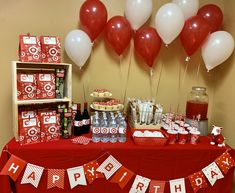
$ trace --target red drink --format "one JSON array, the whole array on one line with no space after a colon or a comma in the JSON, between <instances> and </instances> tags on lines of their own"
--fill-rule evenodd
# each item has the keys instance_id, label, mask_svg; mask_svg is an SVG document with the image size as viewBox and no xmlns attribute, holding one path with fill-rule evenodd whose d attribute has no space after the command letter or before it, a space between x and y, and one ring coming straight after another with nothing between
<instances>
[{"instance_id":1,"label":"red drink","mask_svg":"<svg viewBox=\"0 0 235 193\"><path fill-rule=\"evenodd\" d=\"M204 102L194 101L187 101L186 110L186 117L190 119L196 119L196 118L200 113L200 120L207 120L207 115L208 103Z\"/></svg>"}]
</instances>

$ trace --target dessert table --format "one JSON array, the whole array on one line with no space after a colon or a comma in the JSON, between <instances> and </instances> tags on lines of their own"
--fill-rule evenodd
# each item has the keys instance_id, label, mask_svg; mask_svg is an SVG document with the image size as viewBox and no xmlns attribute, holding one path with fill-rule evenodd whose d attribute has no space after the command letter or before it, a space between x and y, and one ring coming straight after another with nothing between
<instances>
[{"instance_id":1,"label":"dessert table","mask_svg":"<svg viewBox=\"0 0 235 193\"><path fill-rule=\"evenodd\" d=\"M73 144L70 140L63 139L58 141L21 146L13 139L7 144L2 152L0 164L0 170L5 165L11 154L15 155L27 162L46 168L59 169L65 169L82 165L98 158L101 158L97 160L101 165L102 157L101 155L108 153L112 155L124 166L136 174L152 179L168 181L174 179L185 178L186 192L192 193L193 191L187 176L199 171L211 163L225 151L227 147L220 148L209 144L209 138L204 136L200 136L200 141L197 145L187 144L177 144L162 146L143 146L135 144L129 135L126 143L105 144L101 143L91 143L84 145ZM77 186L71 190L67 174L65 174L65 186L63 190L57 188L47 189L47 172L44 172L37 189L30 184L20 184L23 175L23 171L15 183L7 176L0 176L0 185L1 193L24 193L28 192L33 193L78 192L91 193L124 193L129 191L134 180L134 176L122 190L117 184L112 183L104 178L100 179L96 179L93 183L86 186ZM225 178L219 180L212 186L208 185L206 189L201 189L197 192L212 193L221 193L221 189L225 193L232 193L234 167L225 175ZM232 148L229 152L233 159L235 158L235 152ZM165 192L170 192L169 183L166 183Z\"/></svg>"}]
</instances>

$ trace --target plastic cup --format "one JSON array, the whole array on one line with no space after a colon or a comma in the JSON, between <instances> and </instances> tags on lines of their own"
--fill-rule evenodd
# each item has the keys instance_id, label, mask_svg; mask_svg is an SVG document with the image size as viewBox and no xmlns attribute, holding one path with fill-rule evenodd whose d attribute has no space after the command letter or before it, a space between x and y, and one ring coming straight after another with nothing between
<instances>
[{"instance_id":1,"label":"plastic cup","mask_svg":"<svg viewBox=\"0 0 235 193\"><path fill-rule=\"evenodd\" d=\"M188 137L189 133L186 131L179 131L178 138L178 143L180 144L184 144L188 141Z\"/></svg>"},{"instance_id":2,"label":"plastic cup","mask_svg":"<svg viewBox=\"0 0 235 193\"><path fill-rule=\"evenodd\" d=\"M199 139L200 133L199 131L191 130L190 133L190 143L193 144L197 144Z\"/></svg>"},{"instance_id":3,"label":"plastic cup","mask_svg":"<svg viewBox=\"0 0 235 193\"><path fill-rule=\"evenodd\" d=\"M178 132L173 130L167 130L168 140L168 144L175 144L177 140L177 138Z\"/></svg>"}]
</instances>

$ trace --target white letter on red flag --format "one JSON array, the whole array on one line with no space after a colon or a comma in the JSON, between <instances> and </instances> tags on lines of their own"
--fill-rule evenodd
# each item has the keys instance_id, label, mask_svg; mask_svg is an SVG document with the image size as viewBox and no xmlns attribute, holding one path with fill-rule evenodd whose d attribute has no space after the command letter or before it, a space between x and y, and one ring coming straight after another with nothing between
<instances>
[{"instance_id":1,"label":"white letter on red flag","mask_svg":"<svg viewBox=\"0 0 235 193\"><path fill-rule=\"evenodd\" d=\"M54 187L58 187L59 188L64 189L64 169L48 169L48 176L47 189L49 189Z\"/></svg>"},{"instance_id":2,"label":"white letter on red flag","mask_svg":"<svg viewBox=\"0 0 235 193\"><path fill-rule=\"evenodd\" d=\"M99 178L103 178L104 176L103 174L97 171L96 171L99 166L96 160L92 161L86 164L84 164L84 170L86 178L87 179L89 184L91 184L95 179Z\"/></svg>"},{"instance_id":3,"label":"white letter on red flag","mask_svg":"<svg viewBox=\"0 0 235 193\"><path fill-rule=\"evenodd\" d=\"M15 181L16 181L18 177L24 168L26 164L27 163L23 160L17 157L18 156L11 155L10 159L7 162L3 168L0 173L0 175L8 175Z\"/></svg>"},{"instance_id":4,"label":"white letter on red flag","mask_svg":"<svg viewBox=\"0 0 235 193\"><path fill-rule=\"evenodd\" d=\"M173 193L186 193L185 185L185 181L184 178L180 178L180 179L171 180L169 181L170 185L170 192Z\"/></svg>"},{"instance_id":5,"label":"white letter on red flag","mask_svg":"<svg viewBox=\"0 0 235 193\"><path fill-rule=\"evenodd\" d=\"M110 181L110 182L114 183L118 183L121 188L123 189L131 179L134 174L134 173L123 166L116 172L116 175L115 173Z\"/></svg>"},{"instance_id":6,"label":"white letter on red flag","mask_svg":"<svg viewBox=\"0 0 235 193\"><path fill-rule=\"evenodd\" d=\"M33 185L36 189L37 188L41 178L44 168L39 166L28 163L25 170L21 183L22 184L28 184L28 183Z\"/></svg>"},{"instance_id":7,"label":"white letter on red flag","mask_svg":"<svg viewBox=\"0 0 235 193\"><path fill-rule=\"evenodd\" d=\"M134 183L133 183L131 188L129 192L130 193L145 193L149 185L150 181L150 179L137 175L136 176Z\"/></svg>"},{"instance_id":8,"label":"white letter on red flag","mask_svg":"<svg viewBox=\"0 0 235 193\"><path fill-rule=\"evenodd\" d=\"M123 165L117 161L114 157L110 155L97 169L98 173L99 172L105 173L104 174L106 178L107 179L108 179Z\"/></svg>"},{"instance_id":9,"label":"white letter on red flag","mask_svg":"<svg viewBox=\"0 0 235 193\"><path fill-rule=\"evenodd\" d=\"M206 180L205 176L204 176L202 171L200 171L198 172L193 174L189 176L189 180L193 189L194 192L196 193L199 189L204 188L206 188L208 185L206 181Z\"/></svg>"},{"instance_id":10,"label":"white letter on red flag","mask_svg":"<svg viewBox=\"0 0 235 193\"><path fill-rule=\"evenodd\" d=\"M207 178L211 185L213 186L215 182L219 179L225 178L224 177L218 166L217 166L215 162L212 162L211 164L206 167L202 169L202 171Z\"/></svg>"},{"instance_id":11,"label":"white letter on red flag","mask_svg":"<svg viewBox=\"0 0 235 193\"><path fill-rule=\"evenodd\" d=\"M167 182L163 181L151 180L149 187L149 193L164 193L165 183Z\"/></svg>"},{"instance_id":12,"label":"white letter on red flag","mask_svg":"<svg viewBox=\"0 0 235 193\"><path fill-rule=\"evenodd\" d=\"M76 167L67 169L67 171L69 179L71 189L73 189L75 186L80 185L87 185L85 175L83 166L78 166L80 167Z\"/></svg>"},{"instance_id":13,"label":"white letter on red flag","mask_svg":"<svg viewBox=\"0 0 235 193\"><path fill-rule=\"evenodd\" d=\"M233 158L232 158L228 152L224 152L226 153L223 153L220 157L215 160L216 164L217 164L224 174L228 174L227 173L230 168L235 166L235 162Z\"/></svg>"}]
</instances>

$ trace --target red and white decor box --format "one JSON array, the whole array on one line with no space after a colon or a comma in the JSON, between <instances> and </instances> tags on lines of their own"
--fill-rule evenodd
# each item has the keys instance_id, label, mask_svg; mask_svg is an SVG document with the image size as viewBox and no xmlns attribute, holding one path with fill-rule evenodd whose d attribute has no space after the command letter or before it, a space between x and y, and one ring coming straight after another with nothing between
<instances>
[{"instance_id":1,"label":"red and white decor box","mask_svg":"<svg viewBox=\"0 0 235 193\"><path fill-rule=\"evenodd\" d=\"M41 118L41 123L40 121L41 129L41 142L46 142L50 141L59 140L60 136L60 132L59 119L56 115L42 115Z\"/></svg>"},{"instance_id":2,"label":"red and white decor box","mask_svg":"<svg viewBox=\"0 0 235 193\"><path fill-rule=\"evenodd\" d=\"M42 62L53 63L60 63L61 57L61 47L60 38L55 36L41 36L40 39L42 51Z\"/></svg>"},{"instance_id":3,"label":"red and white decor box","mask_svg":"<svg viewBox=\"0 0 235 193\"><path fill-rule=\"evenodd\" d=\"M20 35L19 38L19 49L18 54L19 56L19 60L23 62L40 62L42 61L41 52L41 46L39 38L37 36L25 35Z\"/></svg>"},{"instance_id":4,"label":"red and white decor box","mask_svg":"<svg viewBox=\"0 0 235 193\"><path fill-rule=\"evenodd\" d=\"M45 73L40 73L38 74L37 75L37 99L54 99L55 97L55 74L53 73L43 74Z\"/></svg>"},{"instance_id":5,"label":"red and white decor box","mask_svg":"<svg viewBox=\"0 0 235 193\"><path fill-rule=\"evenodd\" d=\"M36 74L26 74L18 73L17 76L17 96L18 100L31 100L36 99Z\"/></svg>"},{"instance_id":6,"label":"red and white decor box","mask_svg":"<svg viewBox=\"0 0 235 193\"><path fill-rule=\"evenodd\" d=\"M37 117L33 118L29 118L25 119L20 118L19 121L19 143L22 145L31 144L40 142L40 132L39 121Z\"/></svg>"}]
</instances>

